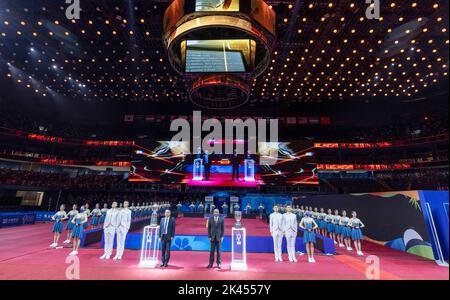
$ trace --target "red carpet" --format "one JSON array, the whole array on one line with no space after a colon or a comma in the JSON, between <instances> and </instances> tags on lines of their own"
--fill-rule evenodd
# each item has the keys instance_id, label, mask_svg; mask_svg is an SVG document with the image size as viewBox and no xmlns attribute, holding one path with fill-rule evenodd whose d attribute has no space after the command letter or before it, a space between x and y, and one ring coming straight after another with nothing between
<instances>
[{"instance_id":1,"label":"red carpet","mask_svg":"<svg viewBox=\"0 0 450 300\"><path fill-rule=\"evenodd\" d=\"M279 279L349 279L364 280L367 266L365 260L367 255L375 255L379 257L381 270L381 279L436 279L449 280L448 268L439 267L434 262L425 260L419 257L366 242L363 247L366 257L357 257L354 251L349 253L338 248L338 254L332 257L316 255L317 264L307 264L305 256L299 256L299 263L281 262L274 262L272 254L248 254L248 261L249 271L245 272L231 271L229 266L230 260L230 253L223 253L223 270L209 270L205 268L208 261L208 253L191 251L187 252L172 251L171 267L167 269L142 269L136 266L139 260L139 251L126 250L124 261L104 261L97 259L102 253L102 249L81 249L78 256L80 264L80 279L87 279L182 279L196 280L213 279L227 280L240 279ZM66 279L66 270L69 265L66 261L70 249L48 249L52 239L50 224L38 224L28 226L0 229L0 279Z\"/></svg>"}]
</instances>

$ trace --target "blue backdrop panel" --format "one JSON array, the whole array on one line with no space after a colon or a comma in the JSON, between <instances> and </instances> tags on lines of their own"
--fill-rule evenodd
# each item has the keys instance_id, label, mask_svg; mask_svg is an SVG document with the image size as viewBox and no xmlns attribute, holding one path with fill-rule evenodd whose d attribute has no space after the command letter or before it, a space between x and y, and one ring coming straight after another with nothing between
<instances>
[{"instance_id":1,"label":"blue backdrop panel","mask_svg":"<svg viewBox=\"0 0 450 300\"><path fill-rule=\"evenodd\" d=\"M253 209L257 209L261 203L264 205L267 214L273 213L272 209L274 204L280 204L285 205L292 204L292 196L285 196L274 194L273 195L269 194L248 194L242 198L242 207L246 207L249 202Z\"/></svg>"},{"instance_id":2,"label":"blue backdrop panel","mask_svg":"<svg viewBox=\"0 0 450 300\"><path fill-rule=\"evenodd\" d=\"M431 221L425 205L427 202L430 206L440 245L445 259L448 260L449 256L449 216L448 212L449 196L449 191L419 191L420 201L425 220L426 225L429 233L432 244L434 255L436 259L439 257L437 253L437 242L433 234L431 226Z\"/></svg>"},{"instance_id":3,"label":"blue backdrop panel","mask_svg":"<svg viewBox=\"0 0 450 300\"><path fill-rule=\"evenodd\" d=\"M51 221L51 217L57 212L41 211L37 211L36 214L36 221Z\"/></svg>"},{"instance_id":4,"label":"blue backdrop panel","mask_svg":"<svg viewBox=\"0 0 450 300\"><path fill-rule=\"evenodd\" d=\"M0 227L10 227L14 226L27 225L34 224L36 220L36 213L32 212L30 213L0 213Z\"/></svg>"},{"instance_id":5,"label":"blue backdrop panel","mask_svg":"<svg viewBox=\"0 0 450 300\"><path fill-rule=\"evenodd\" d=\"M176 235L172 243L171 250L178 251L210 251L210 242L207 236L189 235ZM247 236L247 253L273 253L273 240L271 236ZM142 234L138 233L129 233L126 238L125 247L127 249L141 250ZM324 253L329 254L335 254L335 250L333 242L330 238L323 238L324 248ZM227 252L231 252L231 236L226 236L222 244L222 251ZM296 241L296 251L306 252L305 245L302 237L298 237ZM284 238L282 248L285 253L287 252L286 247L286 241ZM103 238L102 240L102 247L103 245ZM318 235L317 238L321 238Z\"/></svg>"}]
</instances>

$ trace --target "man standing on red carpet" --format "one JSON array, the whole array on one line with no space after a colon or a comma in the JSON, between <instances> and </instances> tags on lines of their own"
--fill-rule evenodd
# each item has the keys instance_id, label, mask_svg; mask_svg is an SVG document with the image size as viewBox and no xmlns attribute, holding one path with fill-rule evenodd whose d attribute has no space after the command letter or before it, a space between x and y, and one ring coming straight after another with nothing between
<instances>
[{"instance_id":1,"label":"man standing on red carpet","mask_svg":"<svg viewBox=\"0 0 450 300\"><path fill-rule=\"evenodd\" d=\"M216 260L218 269L221 269L221 244L223 240L224 234L224 220L220 217L219 210L215 209L213 213L213 216L209 218L208 223L208 237L211 243L210 258L208 268L213 268L215 250L217 250L217 258Z\"/></svg>"},{"instance_id":2,"label":"man standing on red carpet","mask_svg":"<svg viewBox=\"0 0 450 300\"><path fill-rule=\"evenodd\" d=\"M297 262L297 260L295 256L295 245L297 236L298 228L297 217L296 215L292 213L292 208L289 204L286 208L286 212L283 216L283 224L284 228L283 229L287 244L287 250L290 262Z\"/></svg>"},{"instance_id":3,"label":"man standing on red carpet","mask_svg":"<svg viewBox=\"0 0 450 300\"><path fill-rule=\"evenodd\" d=\"M114 236L115 236L119 226L120 221L119 212L117 206L118 204L115 200L112 204L112 208L107 211L105 219L104 227L104 254L99 259L110 259L113 249Z\"/></svg>"},{"instance_id":4,"label":"man standing on red carpet","mask_svg":"<svg viewBox=\"0 0 450 300\"><path fill-rule=\"evenodd\" d=\"M170 209L165 209L165 217L161 219L160 226L159 237L161 241L162 263L160 267L168 267L169 262L170 258L170 253L171 243L174 238L175 234L175 218L171 217L171 213Z\"/></svg>"},{"instance_id":5,"label":"man standing on red carpet","mask_svg":"<svg viewBox=\"0 0 450 300\"><path fill-rule=\"evenodd\" d=\"M275 261L279 261L282 262L282 242L284 233L283 232L283 216L280 212L279 214L279 209L278 205L274 205L273 209L273 213L270 216L270 232L273 238L274 247Z\"/></svg>"},{"instance_id":6,"label":"man standing on red carpet","mask_svg":"<svg viewBox=\"0 0 450 300\"><path fill-rule=\"evenodd\" d=\"M117 260L121 260L124 252L125 240L131 224L131 210L127 207L129 207L129 202L124 200L123 207L119 212L119 220L120 218L119 226L117 230L117 245L116 256L112 259Z\"/></svg>"}]
</instances>

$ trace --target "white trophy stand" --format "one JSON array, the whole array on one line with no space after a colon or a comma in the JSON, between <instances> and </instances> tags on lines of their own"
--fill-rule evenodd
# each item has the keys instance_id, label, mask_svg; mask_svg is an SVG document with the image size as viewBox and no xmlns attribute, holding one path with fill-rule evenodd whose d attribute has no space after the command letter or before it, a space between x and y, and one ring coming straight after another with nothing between
<instances>
[{"instance_id":1,"label":"white trophy stand","mask_svg":"<svg viewBox=\"0 0 450 300\"><path fill-rule=\"evenodd\" d=\"M194 160L193 169L193 180L198 181L204 180L203 179L203 159L202 159L199 158Z\"/></svg>"},{"instance_id":2,"label":"white trophy stand","mask_svg":"<svg viewBox=\"0 0 450 300\"><path fill-rule=\"evenodd\" d=\"M244 180L247 181L255 181L254 172L254 160L252 159L245 159L244 164L244 172L245 170L244 176Z\"/></svg>"},{"instance_id":3,"label":"white trophy stand","mask_svg":"<svg viewBox=\"0 0 450 300\"><path fill-rule=\"evenodd\" d=\"M159 261L158 257L159 251L160 246L159 235L160 226L146 226L144 229L141 252L139 267L150 268L154 268L158 265Z\"/></svg>"},{"instance_id":4,"label":"white trophy stand","mask_svg":"<svg viewBox=\"0 0 450 300\"><path fill-rule=\"evenodd\" d=\"M245 271L247 270L246 249L246 228L238 228L232 227L232 255L231 270L236 270Z\"/></svg>"}]
</instances>

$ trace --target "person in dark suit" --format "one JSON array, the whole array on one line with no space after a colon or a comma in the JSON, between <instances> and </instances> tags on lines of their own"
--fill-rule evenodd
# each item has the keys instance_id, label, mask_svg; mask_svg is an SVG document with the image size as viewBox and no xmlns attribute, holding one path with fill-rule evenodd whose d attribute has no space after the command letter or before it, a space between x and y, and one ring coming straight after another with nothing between
<instances>
[{"instance_id":1,"label":"person in dark suit","mask_svg":"<svg viewBox=\"0 0 450 300\"><path fill-rule=\"evenodd\" d=\"M205 150L205 152L203 156L203 160L205 173L205 180L208 181L210 176L211 161L211 157L208 152L208 150Z\"/></svg>"},{"instance_id":2,"label":"person in dark suit","mask_svg":"<svg viewBox=\"0 0 450 300\"><path fill-rule=\"evenodd\" d=\"M208 237L211 243L210 258L208 268L213 268L215 250L217 252L217 258L216 260L218 269L221 269L221 244L223 240L224 234L224 220L220 217L218 209L215 209L212 217L209 218L208 223Z\"/></svg>"},{"instance_id":3,"label":"person in dark suit","mask_svg":"<svg viewBox=\"0 0 450 300\"><path fill-rule=\"evenodd\" d=\"M171 212L168 208L165 212L165 217L161 219L159 235L161 242L162 262L161 267L168 267L170 257L170 253L171 243L175 235L175 219L171 216Z\"/></svg>"},{"instance_id":4,"label":"person in dark suit","mask_svg":"<svg viewBox=\"0 0 450 300\"><path fill-rule=\"evenodd\" d=\"M233 182L236 178L236 181L239 181L239 168L240 160L239 156L236 151L235 149L234 152L231 158L232 168L232 180Z\"/></svg>"},{"instance_id":5,"label":"person in dark suit","mask_svg":"<svg viewBox=\"0 0 450 300\"><path fill-rule=\"evenodd\" d=\"M239 181L239 165L241 161L240 157L239 156L236 151L235 149L234 152L232 156L231 157L231 165L233 168L231 179L233 182L236 178L236 181Z\"/></svg>"}]
</instances>

